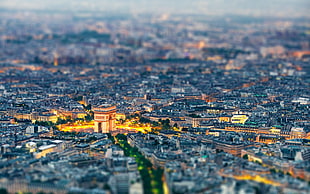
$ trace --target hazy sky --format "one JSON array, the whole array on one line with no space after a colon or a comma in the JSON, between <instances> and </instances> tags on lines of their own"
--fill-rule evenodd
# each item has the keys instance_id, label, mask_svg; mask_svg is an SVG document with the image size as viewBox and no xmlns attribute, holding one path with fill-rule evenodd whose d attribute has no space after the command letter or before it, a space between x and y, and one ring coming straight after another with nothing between
<instances>
[{"instance_id":1,"label":"hazy sky","mask_svg":"<svg viewBox=\"0 0 310 194\"><path fill-rule=\"evenodd\" d=\"M196 13L217 15L230 14L260 15L283 16L305 16L310 17L310 0L152 0L76 0L0 0L0 8L13 9L28 9L43 10L47 9L52 10L66 10L70 11L83 10L123 12L142 13L140 12L161 13Z\"/></svg>"}]
</instances>

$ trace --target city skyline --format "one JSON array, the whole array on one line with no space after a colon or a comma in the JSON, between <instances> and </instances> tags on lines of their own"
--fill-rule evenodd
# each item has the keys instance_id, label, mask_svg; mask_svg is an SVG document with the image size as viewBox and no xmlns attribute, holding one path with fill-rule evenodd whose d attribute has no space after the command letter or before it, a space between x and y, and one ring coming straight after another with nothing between
<instances>
[{"instance_id":1,"label":"city skyline","mask_svg":"<svg viewBox=\"0 0 310 194\"><path fill-rule=\"evenodd\" d=\"M309 1L305 0L262 0L253 2L253 1L242 0L224 1L225 0L207 1L199 0L193 1L187 0L179 1L175 0L165 1L162 0L158 1L136 0L125 1L121 0L112 2L104 0L104 1L93 0L89 1L81 1L71 0L63 1L59 0L53 1L47 1L31 0L27 1L17 0L5 0L0 3L0 8L4 9L15 10L60 11L74 12L95 11L100 11L118 13L128 13L135 14L144 13L167 14L191 14L214 15L224 15L231 14L255 16L287 17L309 17L310 15L308 11L310 7Z\"/></svg>"}]
</instances>

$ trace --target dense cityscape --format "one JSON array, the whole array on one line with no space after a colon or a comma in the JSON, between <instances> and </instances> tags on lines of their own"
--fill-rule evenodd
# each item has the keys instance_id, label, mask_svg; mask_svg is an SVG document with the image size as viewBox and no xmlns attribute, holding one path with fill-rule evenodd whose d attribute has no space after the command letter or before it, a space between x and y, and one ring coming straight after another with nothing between
<instances>
[{"instance_id":1,"label":"dense cityscape","mask_svg":"<svg viewBox=\"0 0 310 194\"><path fill-rule=\"evenodd\" d=\"M81 193L106 194L127 193L131 194L168 193L309 193L310 189L310 31L309 17L263 17L232 15L223 16L152 14L108 14L93 12L71 13L59 11L52 12L1 10L0 15L0 156L0 193Z\"/></svg>"}]
</instances>

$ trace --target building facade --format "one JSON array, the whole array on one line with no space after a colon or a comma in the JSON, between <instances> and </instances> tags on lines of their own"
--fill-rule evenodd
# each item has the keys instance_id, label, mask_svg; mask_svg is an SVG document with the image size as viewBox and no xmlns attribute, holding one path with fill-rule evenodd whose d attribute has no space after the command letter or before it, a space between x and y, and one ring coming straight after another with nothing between
<instances>
[{"instance_id":1,"label":"building facade","mask_svg":"<svg viewBox=\"0 0 310 194\"><path fill-rule=\"evenodd\" d=\"M102 105L93 109L94 113L94 132L101 133L111 133L115 130L116 112L116 106L106 105Z\"/></svg>"}]
</instances>

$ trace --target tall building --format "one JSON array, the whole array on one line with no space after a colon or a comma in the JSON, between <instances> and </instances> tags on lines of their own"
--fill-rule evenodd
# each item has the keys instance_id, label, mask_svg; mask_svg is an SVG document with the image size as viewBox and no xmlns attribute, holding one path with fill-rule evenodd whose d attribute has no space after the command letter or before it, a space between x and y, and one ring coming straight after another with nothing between
<instances>
[{"instance_id":1,"label":"tall building","mask_svg":"<svg viewBox=\"0 0 310 194\"><path fill-rule=\"evenodd\" d=\"M106 105L101 105L101 106L93 108L94 114L94 119L95 123L94 132L101 133L110 133L114 131L115 130L115 126L116 116L115 118L116 112L116 106Z\"/></svg>"}]
</instances>

